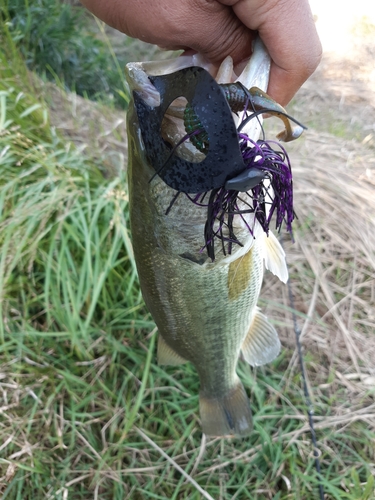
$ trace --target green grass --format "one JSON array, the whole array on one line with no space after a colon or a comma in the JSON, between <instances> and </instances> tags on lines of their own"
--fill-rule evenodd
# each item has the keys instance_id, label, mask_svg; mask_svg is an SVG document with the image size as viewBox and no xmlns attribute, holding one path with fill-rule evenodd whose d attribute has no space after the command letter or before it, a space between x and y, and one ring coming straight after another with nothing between
<instances>
[{"instance_id":1,"label":"green grass","mask_svg":"<svg viewBox=\"0 0 375 500\"><path fill-rule=\"evenodd\" d=\"M28 68L49 79L62 85L65 89L74 91L78 94L124 109L128 103L128 98L122 69L129 60L125 51L121 56L115 57L106 38L98 37L96 32L92 28L87 11L81 7L76 7L58 0L0 0L0 19L5 22L14 42L26 61Z\"/></svg>"},{"instance_id":2,"label":"green grass","mask_svg":"<svg viewBox=\"0 0 375 500\"><path fill-rule=\"evenodd\" d=\"M2 316L0 350L0 491L3 499L150 499L301 500L318 499L318 484L299 373L289 361L293 352L286 349L272 365L255 370L240 362L239 374L251 396L255 430L248 439L202 439L198 410L198 379L192 365L163 369L155 363L155 327L141 300L128 229L127 187L125 178L105 179L98 165L82 156L71 144L57 136L49 124L48 109L36 92L17 50L8 39L7 50L0 48L0 303ZM344 386L339 385L335 376L323 369L316 355L308 355L307 364L315 405L317 429L326 499L371 500L375 499L373 474L375 461L374 428L366 424L366 415L374 411L374 389L348 400ZM188 476L181 475L178 465Z\"/></svg>"}]
</instances>

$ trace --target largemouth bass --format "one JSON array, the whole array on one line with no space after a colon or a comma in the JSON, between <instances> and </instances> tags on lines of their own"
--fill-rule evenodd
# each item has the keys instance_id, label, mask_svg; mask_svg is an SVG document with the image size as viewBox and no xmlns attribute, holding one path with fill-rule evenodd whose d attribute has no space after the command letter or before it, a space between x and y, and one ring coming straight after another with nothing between
<instances>
[{"instance_id":1,"label":"largemouth bass","mask_svg":"<svg viewBox=\"0 0 375 500\"><path fill-rule=\"evenodd\" d=\"M230 254L218 251L213 262L201 249L205 247L204 232L208 208L196 205L186 196L182 195L175 200L172 209L168 210L176 192L158 176L147 158L135 106L131 103L128 111L129 163L128 168L131 226L134 251L143 297L158 327L158 364L175 365L190 361L195 367L200 379L200 413L203 432L208 435L220 436L233 434L243 436L251 432L252 420L249 402L244 388L236 373L237 362L241 355L252 367L271 362L280 352L280 342L275 329L257 307L263 276L264 265L284 282L288 279L285 255L275 236L271 232L267 235L252 213L234 217L233 222L240 245L234 245ZM193 57L184 56L174 60L157 63L130 63L126 70L129 87L150 107L160 106L160 97L148 77L170 73L182 68L202 64ZM270 64L270 59L263 45L259 41L254 49L254 54L238 80L247 88L255 86L263 91L267 89ZM177 102L170 109L163 123L163 134L173 147L185 133L182 116L185 104ZM221 83L231 83L235 78L231 61L226 59L215 77ZM179 154L190 161L201 161L202 153L186 141L179 149ZM259 136L260 122L254 119L247 127L247 133L255 142Z\"/></svg>"}]
</instances>

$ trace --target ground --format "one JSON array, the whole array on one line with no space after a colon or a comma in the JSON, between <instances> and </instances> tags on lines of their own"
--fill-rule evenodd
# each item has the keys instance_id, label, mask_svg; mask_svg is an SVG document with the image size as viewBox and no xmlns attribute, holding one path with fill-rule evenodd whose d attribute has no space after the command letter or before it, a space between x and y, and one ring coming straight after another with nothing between
<instances>
[{"instance_id":1,"label":"ground","mask_svg":"<svg viewBox=\"0 0 375 500\"><path fill-rule=\"evenodd\" d=\"M334 408L331 416L318 417L317 428L344 426L355 420L362 420L375 430L375 405L373 397L375 389L375 256L373 250L375 246L375 72L373 65L375 54L375 28L370 18L361 16L344 31L346 52L342 44L339 51L322 28L322 41L329 50L325 51L321 65L298 93L288 108L289 113L309 127L303 138L288 147L293 167L295 191L295 209L298 217L294 243L288 240L285 244L290 272L290 280L305 354L311 353L316 361L309 366L308 378L315 389L314 399L326 398L328 393L343 391L351 405ZM74 95L62 96L57 89L53 99L52 118L59 129L70 136L80 147L87 147L96 154L104 154L111 164L110 170L126 167L126 143L125 114L117 111L103 116L101 108ZM262 294L262 304L268 315L278 323L283 345L293 350L288 369L292 373L299 370L288 289L266 273ZM307 430L308 424L303 423L295 436ZM111 32L115 43L121 35ZM149 47L142 45L146 57Z\"/></svg>"},{"instance_id":2,"label":"ground","mask_svg":"<svg viewBox=\"0 0 375 500\"><path fill-rule=\"evenodd\" d=\"M307 370L307 379L315 411L315 423L327 498L374 499L375 493L363 494L368 475L375 475L374 435L375 431L375 196L375 73L373 67L375 52L375 22L371 16L364 17L363 2L356 2L357 19L351 18L338 2L331 1L332 11L327 11L328 3L316 0L312 5L326 50L321 65L288 107L288 112L309 127L303 137L287 147L291 158L294 178L296 222L293 242L284 235L294 308L290 302L288 289L269 273L265 275L260 306L276 324L284 348L279 360L264 369L252 370L240 363L240 374L251 394L256 429L251 444L201 437L197 412L196 376L190 368L161 370L152 360L152 328L143 327L143 337L126 332L120 341L105 332L86 349L94 354L91 360L59 357L58 353L69 351L69 338L44 354L41 346L35 363L31 349L13 380L13 357L4 371L9 378L4 390L13 393L6 426L0 427L6 437L14 424L14 434L0 446L7 459L4 490L14 476L18 482L16 498L23 498L22 481L36 489L48 471L48 498L207 498L316 499L310 438L296 349L295 330L291 310L295 308ZM109 109L49 85L46 93L53 125L86 155L100 160L107 177L113 178L127 166L126 116L123 111ZM28 369L35 366L52 371L29 382ZM34 409L23 418L22 407L39 390ZM63 389L47 392L53 374L59 375ZM144 45L135 53L155 56L155 49ZM267 126L271 137L279 124L270 119ZM327 35L335 31L332 16L342 31L332 39ZM59 365L66 359L71 363L67 375ZM45 418L36 438L30 430ZM110 32L114 45L119 44L120 35ZM179 466L188 472L188 484L180 474ZM345 473L350 469L360 470L359 485L354 473ZM198 494L195 479L204 490ZM122 377L128 382L129 390L124 389ZM16 475L20 470L25 472L22 480ZM338 490L328 489L333 482Z\"/></svg>"}]
</instances>

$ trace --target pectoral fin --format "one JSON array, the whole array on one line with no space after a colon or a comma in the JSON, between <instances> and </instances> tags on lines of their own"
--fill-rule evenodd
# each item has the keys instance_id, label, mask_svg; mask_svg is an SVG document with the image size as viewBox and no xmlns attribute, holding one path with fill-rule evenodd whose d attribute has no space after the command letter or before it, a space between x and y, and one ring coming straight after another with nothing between
<instances>
[{"instance_id":1,"label":"pectoral fin","mask_svg":"<svg viewBox=\"0 0 375 500\"><path fill-rule=\"evenodd\" d=\"M276 330L268 321L265 315L264 315L257 309L252 322L248 333L242 346L242 353L245 360L252 366L259 366L270 362L276 358L280 351L281 345Z\"/></svg>"},{"instance_id":2,"label":"pectoral fin","mask_svg":"<svg viewBox=\"0 0 375 500\"><path fill-rule=\"evenodd\" d=\"M183 364L187 362L184 358L177 353L167 344L159 333L158 339L157 358L159 365L172 365L174 366Z\"/></svg>"},{"instance_id":3,"label":"pectoral fin","mask_svg":"<svg viewBox=\"0 0 375 500\"><path fill-rule=\"evenodd\" d=\"M264 232L264 246L265 254L264 259L266 268L279 278L282 282L286 283L288 280L288 271L286 263L285 253L279 242L273 233L270 230L268 236Z\"/></svg>"}]
</instances>

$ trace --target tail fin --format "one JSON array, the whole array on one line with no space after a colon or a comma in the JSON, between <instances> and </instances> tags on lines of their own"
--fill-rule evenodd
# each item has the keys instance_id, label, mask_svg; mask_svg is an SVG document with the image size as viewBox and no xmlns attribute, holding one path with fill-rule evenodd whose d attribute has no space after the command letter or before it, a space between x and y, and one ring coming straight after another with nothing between
<instances>
[{"instance_id":1,"label":"tail fin","mask_svg":"<svg viewBox=\"0 0 375 500\"><path fill-rule=\"evenodd\" d=\"M200 396L200 413L202 424L202 429L204 433L210 436L221 436L230 435L245 436L250 434L252 430L252 419L249 401L242 383L238 380L237 384L224 397L218 398L208 398L201 393Z\"/></svg>"}]
</instances>

